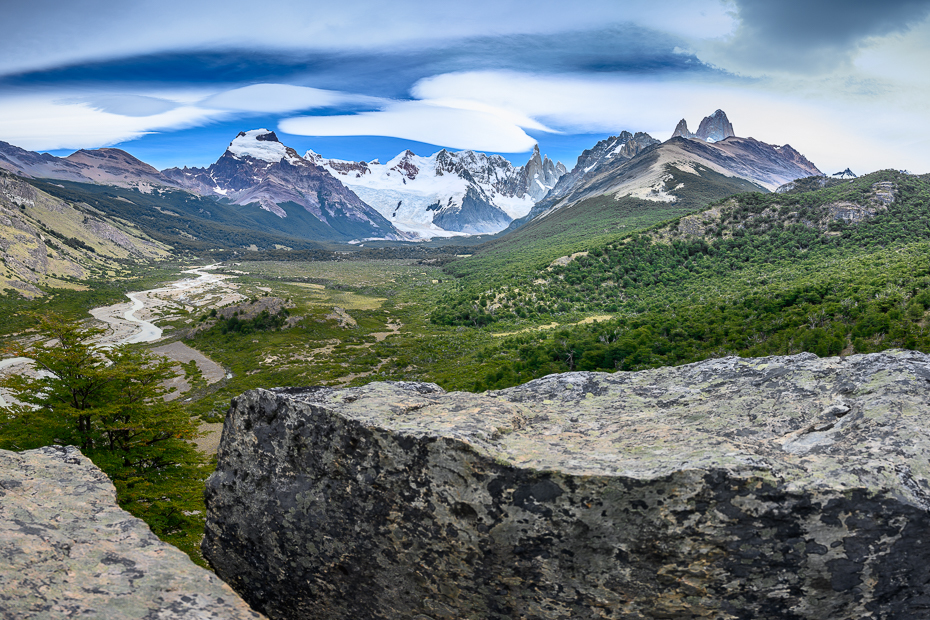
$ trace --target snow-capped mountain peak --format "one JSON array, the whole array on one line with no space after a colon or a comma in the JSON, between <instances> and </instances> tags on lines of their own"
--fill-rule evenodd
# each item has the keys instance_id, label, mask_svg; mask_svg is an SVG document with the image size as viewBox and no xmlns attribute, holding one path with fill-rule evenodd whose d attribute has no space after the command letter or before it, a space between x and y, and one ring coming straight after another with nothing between
<instances>
[{"instance_id":1,"label":"snow-capped mountain peak","mask_svg":"<svg viewBox=\"0 0 930 620\"><path fill-rule=\"evenodd\" d=\"M685 119L680 120L671 137L681 137L691 139L699 139L710 143L717 142L735 136L732 124L723 110L719 109L702 120L696 133L691 133L688 129Z\"/></svg>"},{"instance_id":2,"label":"snow-capped mountain peak","mask_svg":"<svg viewBox=\"0 0 930 620\"><path fill-rule=\"evenodd\" d=\"M280 142L274 132L266 129L257 129L248 131L240 132L230 144L227 151L237 158L249 157L271 163L276 163L286 158L292 164L301 158L294 150L287 147Z\"/></svg>"},{"instance_id":3,"label":"snow-capped mountain peak","mask_svg":"<svg viewBox=\"0 0 930 620\"><path fill-rule=\"evenodd\" d=\"M161 173L179 186L202 194L223 196L229 203L244 206L253 204L282 218L287 218L289 209L301 207L320 223L317 233L341 240L376 238L385 239L414 239L411 235L398 232L393 225L350 190L318 162L322 159L309 152L307 159L300 157L298 153L280 142L274 132L262 128L239 133L219 159L207 168L168 169ZM302 214L299 220L308 221Z\"/></svg>"},{"instance_id":4,"label":"snow-capped mountain peak","mask_svg":"<svg viewBox=\"0 0 930 620\"><path fill-rule=\"evenodd\" d=\"M854 179L858 176L848 168L844 169L846 170L832 174L831 177L837 179Z\"/></svg>"}]
</instances>

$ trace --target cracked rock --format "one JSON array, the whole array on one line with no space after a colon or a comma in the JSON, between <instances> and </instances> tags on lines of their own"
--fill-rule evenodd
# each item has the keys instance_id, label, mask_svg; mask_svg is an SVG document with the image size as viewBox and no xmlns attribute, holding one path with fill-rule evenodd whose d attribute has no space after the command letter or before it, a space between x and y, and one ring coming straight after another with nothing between
<instances>
[{"instance_id":1,"label":"cracked rock","mask_svg":"<svg viewBox=\"0 0 930 620\"><path fill-rule=\"evenodd\" d=\"M225 420L218 467L207 486L208 523L202 551L214 567L249 603L272 618L451 618L462 619L637 618L726 619L921 618L930 615L930 513L930 356L891 350L886 353L822 359L810 354L752 359L728 358L669 368L611 374L582 372L553 375L512 388L483 394L446 393L433 384L375 383L360 388L255 390L236 398Z\"/></svg>"},{"instance_id":2,"label":"cracked rock","mask_svg":"<svg viewBox=\"0 0 930 620\"><path fill-rule=\"evenodd\" d=\"M0 619L81 618L91 620L168 620L175 619L228 620L261 619L227 586L212 573L194 564L183 552L159 540L145 523L116 506L115 489L107 477L74 447L55 446L17 453L0 450Z\"/></svg>"}]
</instances>

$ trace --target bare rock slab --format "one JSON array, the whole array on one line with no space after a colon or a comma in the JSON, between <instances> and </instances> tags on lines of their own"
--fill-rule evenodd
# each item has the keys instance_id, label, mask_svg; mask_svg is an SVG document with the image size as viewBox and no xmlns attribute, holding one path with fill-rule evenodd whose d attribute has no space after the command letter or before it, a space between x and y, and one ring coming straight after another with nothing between
<instances>
[{"instance_id":1,"label":"bare rock slab","mask_svg":"<svg viewBox=\"0 0 930 620\"><path fill-rule=\"evenodd\" d=\"M55 446L19 453L0 451L0 619L71 618L102 620L262 619L215 575L193 563L183 552L159 540L145 523L116 506L115 489L107 477L74 447Z\"/></svg>"},{"instance_id":2,"label":"bare rock slab","mask_svg":"<svg viewBox=\"0 0 930 620\"><path fill-rule=\"evenodd\" d=\"M930 356L894 350L880 354L821 359L809 354L755 359L724 358L673 368L611 374L580 372L549 376L511 389L482 394L448 393L429 383L374 383L364 387L255 390L238 397L226 417L217 470L207 486L208 524L202 550L215 568L248 602L272 618L419 619L679 618L740 619L928 618L930 608Z\"/></svg>"}]
</instances>

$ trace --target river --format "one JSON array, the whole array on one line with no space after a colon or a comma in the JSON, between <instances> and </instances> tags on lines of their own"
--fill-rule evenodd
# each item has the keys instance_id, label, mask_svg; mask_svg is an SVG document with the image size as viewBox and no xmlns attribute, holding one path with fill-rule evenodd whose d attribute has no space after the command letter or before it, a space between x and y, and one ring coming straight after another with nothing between
<instances>
[{"instance_id":1,"label":"river","mask_svg":"<svg viewBox=\"0 0 930 620\"><path fill-rule=\"evenodd\" d=\"M101 348L108 349L118 345L154 342L162 338L163 331L153 323L136 315L144 309L153 314L180 305L197 307L191 298L198 295L201 305L213 297L233 299L237 296L229 286L224 285L225 276L209 272L219 264L214 264L184 270L179 273L196 276L183 279L164 287L126 294L130 302L95 308L89 312L94 318L108 325L107 332L94 342ZM32 359L24 357L0 359L0 371L7 369L11 372L26 372L31 369ZM0 408L7 404L0 392Z\"/></svg>"}]
</instances>

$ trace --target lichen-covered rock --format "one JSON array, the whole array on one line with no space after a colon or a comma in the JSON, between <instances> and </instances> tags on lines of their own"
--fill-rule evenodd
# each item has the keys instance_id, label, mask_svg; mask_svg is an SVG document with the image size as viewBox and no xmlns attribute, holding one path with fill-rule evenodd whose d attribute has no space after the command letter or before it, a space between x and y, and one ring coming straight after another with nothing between
<instances>
[{"instance_id":1,"label":"lichen-covered rock","mask_svg":"<svg viewBox=\"0 0 930 620\"><path fill-rule=\"evenodd\" d=\"M173 619L230 620L261 618L216 576L194 564L185 554L155 537L146 524L116 506L114 488L107 477L75 448L54 446L20 453L0 451L0 619L76 618L99 620L169 620Z\"/></svg>"},{"instance_id":2,"label":"lichen-covered rock","mask_svg":"<svg viewBox=\"0 0 930 620\"><path fill-rule=\"evenodd\" d=\"M554 375L510 389L482 394L446 393L432 384L376 383L361 388L253 390L236 399L226 419L217 470L207 484L208 522L203 551L220 575L257 608L274 618L449 618L694 618L725 619L928 618L930 609L930 356L895 350L880 354L821 359L809 354L757 359L728 358L634 373L574 373Z\"/></svg>"}]
</instances>

